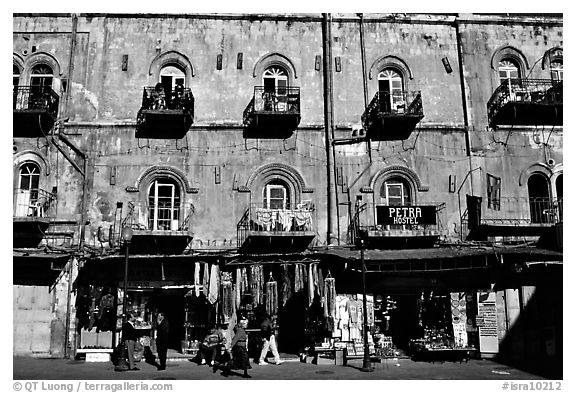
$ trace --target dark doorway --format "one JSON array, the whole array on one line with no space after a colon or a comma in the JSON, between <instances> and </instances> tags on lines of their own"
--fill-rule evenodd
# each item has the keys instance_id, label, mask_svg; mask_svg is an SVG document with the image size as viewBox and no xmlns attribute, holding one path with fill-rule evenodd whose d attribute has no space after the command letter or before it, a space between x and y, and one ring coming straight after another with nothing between
<instances>
[{"instance_id":1,"label":"dark doorway","mask_svg":"<svg viewBox=\"0 0 576 393\"><path fill-rule=\"evenodd\" d=\"M308 306L305 292L297 292L287 301L285 306L279 308L278 321L279 330L278 331L278 348L280 352L298 354L306 345L314 345L314 342L310 343L305 336L305 313ZM308 339L314 339L310 337Z\"/></svg>"},{"instance_id":2,"label":"dark doorway","mask_svg":"<svg viewBox=\"0 0 576 393\"><path fill-rule=\"evenodd\" d=\"M158 312L164 312L165 316L169 323L170 333L169 331L170 339L168 345L169 348L181 352L181 342L184 338L184 314L185 310L184 301L185 290L170 290L164 289L155 293L153 298L154 304L154 314L156 318Z\"/></svg>"}]
</instances>

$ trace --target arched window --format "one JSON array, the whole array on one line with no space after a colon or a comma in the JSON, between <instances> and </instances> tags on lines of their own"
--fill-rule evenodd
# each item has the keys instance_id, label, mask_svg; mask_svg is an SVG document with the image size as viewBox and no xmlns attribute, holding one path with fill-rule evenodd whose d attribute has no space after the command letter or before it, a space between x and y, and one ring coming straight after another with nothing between
<instances>
[{"instance_id":1,"label":"arched window","mask_svg":"<svg viewBox=\"0 0 576 393\"><path fill-rule=\"evenodd\" d=\"M550 222L551 204L548 180L546 176L540 173L533 173L528 180L528 188L530 212L530 219L531 223L546 223Z\"/></svg>"},{"instance_id":2,"label":"arched window","mask_svg":"<svg viewBox=\"0 0 576 393\"><path fill-rule=\"evenodd\" d=\"M18 188L16 198L16 209L15 216L20 217L38 215L38 211L35 209L35 205L39 198L40 167L34 163L26 163L19 168Z\"/></svg>"},{"instance_id":3,"label":"arched window","mask_svg":"<svg viewBox=\"0 0 576 393\"><path fill-rule=\"evenodd\" d=\"M283 67L275 65L267 68L264 72L262 77L263 81L264 91L267 92L273 92L277 94L286 94L286 87L288 87L288 73Z\"/></svg>"},{"instance_id":4,"label":"arched window","mask_svg":"<svg viewBox=\"0 0 576 393\"><path fill-rule=\"evenodd\" d=\"M500 82L503 83L508 80L513 79L520 79L520 69L518 65L513 59L506 58L499 61L498 69L499 77Z\"/></svg>"},{"instance_id":5,"label":"arched window","mask_svg":"<svg viewBox=\"0 0 576 393\"><path fill-rule=\"evenodd\" d=\"M166 65L160 70L159 77L160 78L159 83L163 86L167 109L173 109L172 103L177 102L174 100L181 98L184 92L186 76L182 69L173 65Z\"/></svg>"},{"instance_id":6,"label":"arched window","mask_svg":"<svg viewBox=\"0 0 576 393\"><path fill-rule=\"evenodd\" d=\"M278 209L283 210L290 209L290 197L289 190L287 186L283 181L276 180L269 183L264 187L263 194L263 207L267 209Z\"/></svg>"},{"instance_id":7,"label":"arched window","mask_svg":"<svg viewBox=\"0 0 576 393\"><path fill-rule=\"evenodd\" d=\"M45 64L39 64L34 66L31 72L30 84L33 91L42 91L46 88L51 88L53 80L53 71L51 67Z\"/></svg>"},{"instance_id":8,"label":"arched window","mask_svg":"<svg viewBox=\"0 0 576 393\"><path fill-rule=\"evenodd\" d=\"M148 219L149 230L177 230L179 226L180 208L180 189L177 182L173 179L169 178L157 178L151 184L148 193L148 206L149 210Z\"/></svg>"},{"instance_id":9,"label":"arched window","mask_svg":"<svg viewBox=\"0 0 576 393\"><path fill-rule=\"evenodd\" d=\"M563 81L563 62L560 60L555 60L550 63L550 67L551 79L555 81Z\"/></svg>"},{"instance_id":10,"label":"arched window","mask_svg":"<svg viewBox=\"0 0 576 393\"><path fill-rule=\"evenodd\" d=\"M386 68L378 74L378 83L379 91L381 96L380 100L385 106L384 111L388 112L391 110L396 110L398 106L405 105L403 94L404 87L403 86L403 77L398 71L392 68Z\"/></svg>"},{"instance_id":11,"label":"arched window","mask_svg":"<svg viewBox=\"0 0 576 393\"><path fill-rule=\"evenodd\" d=\"M558 221L562 221L563 215L563 176L561 173L556 179L555 188L556 186L556 195L558 210Z\"/></svg>"},{"instance_id":12,"label":"arched window","mask_svg":"<svg viewBox=\"0 0 576 393\"><path fill-rule=\"evenodd\" d=\"M410 205L412 200L410 192L410 188L406 180L400 177L391 177L383 182L380 191L380 202L386 205L391 206L406 205Z\"/></svg>"}]
</instances>

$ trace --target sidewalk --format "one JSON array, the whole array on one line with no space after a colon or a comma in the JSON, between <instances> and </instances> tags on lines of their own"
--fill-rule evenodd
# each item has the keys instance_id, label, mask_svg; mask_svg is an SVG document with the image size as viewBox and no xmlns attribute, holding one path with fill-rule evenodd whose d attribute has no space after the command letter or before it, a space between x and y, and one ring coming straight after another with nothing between
<instances>
[{"instance_id":1,"label":"sidewalk","mask_svg":"<svg viewBox=\"0 0 576 393\"><path fill-rule=\"evenodd\" d=\"M354 360L347 366L325 365L315 365L291 359L278 366L271 364L260 366L252 363L252 368L249 372L253 380L459 380L543 380L544 378L488 360L472 360L463 363L455 362L434 363L416 362L409 359L388 359L381 363L373 363L374 372L368 373L360 371L362 360ZM18 380L190 380L244 380L238 376L223 377L220 372L213 373L212 368L195 364L184 358L173 358L168 361L166 370L158 371L155 366L142 362L137 363L138 371L116 372L111 362L97 363L88 363L83 361L60 359L46 359L26 357L13 357L13 379Z\"/></svg>"}]
</instances>

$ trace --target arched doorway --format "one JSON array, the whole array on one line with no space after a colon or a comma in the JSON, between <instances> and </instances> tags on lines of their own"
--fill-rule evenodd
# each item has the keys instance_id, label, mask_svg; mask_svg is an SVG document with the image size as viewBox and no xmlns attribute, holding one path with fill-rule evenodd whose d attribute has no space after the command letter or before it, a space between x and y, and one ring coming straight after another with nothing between
<instances>
[{"instance_id":1,"label":"arched doorway","mask_svg":"<svg viewBox=\"0 0 576 393\"><path fill-rule=\"evenodd\" d=\"M547 177L540 173L533 173L528 180L528 188L530 212L530 222L538 224L550 222L551 204L550 198L549 185Z\"/></svg>"},{"instance_id":2,"label":"arched doorway","mask_svg":"<svg viewBox=\"0 0 576 393\"><path fill-rule=\"evenodd\" d=\"M160 178L153 181L149 189L149 205L148 228L151 230L177 230L179 226L180 206L180 190L176 181L169 178Z\"/></svg>"}]
</instances>

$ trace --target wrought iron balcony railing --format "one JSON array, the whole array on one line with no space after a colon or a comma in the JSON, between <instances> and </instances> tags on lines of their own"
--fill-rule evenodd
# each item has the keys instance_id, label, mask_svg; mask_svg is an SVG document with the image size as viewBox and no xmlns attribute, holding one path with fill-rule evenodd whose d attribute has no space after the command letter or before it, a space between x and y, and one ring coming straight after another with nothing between
<instances>
[{"instance_id":1,"label":"wrought iron balcony railing","mask_svg":"<svg viewBox=\"0 0 576 393\"><path fill-rule=\"evenodd\" d=\"M489 122L492 122L501 108L508 103L512 102L519 103L529 103L545 105L562 105L563 101L563 82L550 79L510 79L505 81L495 90L487 104Z\"/></svg>"},{"instance_id":2,"label":"wrought iron balcony railing","mask_svg":"<svg viewBox=\"0 0 576 393\"><path fill-rule=\"evenodd\" d=\"M161 90L161 91L156 90L155 87L144 87L141 110L181 110L188 113L193 117L194 115L194 97L190 88L176 88L170 91Z\"/></svg>"},{"instance_id":3,"label":"wrought iron balcony railing","mask_svg":"<svg viewBox=\"0 0 576 393\"><path fill-rule=\"evenodd\" d=\"M52 117L56 118L58 110L59 98L57 94L49 87L31 86L13 86L13 110L17 111L38 110L46 110Z\"/></svg>"},{"instance_id":4,"label":"wrought iron balcony railing","mask_svg":"<svg viewBox=\"0 0 576 393\"><path fill-rule=\"evenodd\" d=\"M245 110L243 116L245 124L253 113L279 114L291 114L300 115L300 87L290 87L278 88L274 90L269 90L262 86L254 86L254 95L251 101Z\"/></svg>"},{"instance_id":5,"label":"wrought iron balcony railing","mask_svg":"<svg viewBox=\"0 0 576 393\"><path fill-rule=\"evenodd\" d=\"M421 95L421 91L409 91L398 93L392 93L379 91L375 95L362 116L362 122L365 124L372 116L383 115L393 115L402 116L406 115L423 116L423 111Z\"/></svg>"},{"instance_id":6,"label":"wrought iron balcony railing","mask_svg":"<svg viewBox=\"0 0 576 393\"><path fill-rule=\"evenodd\" d=\"M122 223L122 227L128 226L136 230L151 231L191 231L191 217L195 210L193 204L189 203L179 203L161 202L156 205L150 204L146 202L128 202L128 212Z\"/></svg>"},{"instance_id":7,"label":"wrought iron balcony railing","mask_svg":"<svg viewBox=\"0 0 576 393\"><path fill-rule=\"evenodd\" d=\"M288 235L295 232L315 232L316 213L313 204L310 202L298 204L297 208L277 209L265 207L261 204L251 204L247 209L240 220L237 225L238 247L241 247L247 237L249 232L266 232L281 235Z\"/></svg>"},{"instance_id":8,"label":"wrought iron balcony railing","mask_svg":"<svg viewBox=\"0 0 576 393\"><path fill-rule=\"evenodd\" d=\"M55 215L56 200L57 202L56 195L42 189L19 189L21 188L15 190L14 199L14 218L51 218Z\"/></svg>"},{"instance_id":9,"label":"wrought iron balcony railing","mask_svg":"<svg viewBox=\"0 0 576 393\"><path fill-rule=\"evenodd\" d=\"M541 225L551 225L563 221L563 198L558 199L539 197L540 198L524 197L502 197L492 199L482 198L480 206L475 209L469 206L466 214L463 218L469 228L479 225L512 226Z\"/></svg>"}]
</instances>

